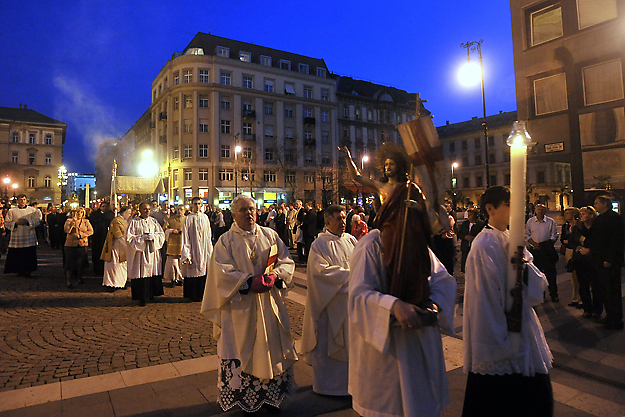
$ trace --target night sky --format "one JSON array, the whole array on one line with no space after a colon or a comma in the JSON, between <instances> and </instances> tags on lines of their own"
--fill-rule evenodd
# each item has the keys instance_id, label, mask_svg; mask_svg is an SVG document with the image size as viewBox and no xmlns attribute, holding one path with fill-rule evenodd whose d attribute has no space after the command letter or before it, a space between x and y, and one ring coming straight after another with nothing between
<instances>
[{"instance_id":1,"label":"night sky","mask_svg":"<svg viewBox=\"0 0 625 417\"><path fill-rule=\"evenodd\" d=\"M323 59L331 72L419 93L433 113L435 125L463 121L482 114L480 85L471 88L461 87L456 78L457 69L466 61L466 50L459 46L463 42L483 39L487 114L516 110L509 2L500 0L462 1L397 0L392 2L370 1L251 1L105 1L90 0L64 1L0 0L0 65L1 69L0 106L17 107L22 103L43 114L68 123L63 161L70 172L93 173L96 145L103 139L121 137L150 105L151 83L175 51L182 51L197 32L209 32L215 35Z\"/></svg>"}]
</instances>

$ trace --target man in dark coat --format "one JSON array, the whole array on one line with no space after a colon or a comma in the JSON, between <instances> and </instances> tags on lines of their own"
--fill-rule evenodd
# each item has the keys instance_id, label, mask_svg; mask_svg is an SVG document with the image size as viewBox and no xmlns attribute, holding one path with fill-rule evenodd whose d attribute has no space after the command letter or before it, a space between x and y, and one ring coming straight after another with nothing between
<instances>
[{"instance_id":1,"label":"man in dark coat","mask_svg":"<svg viewBox=\"0 0 625 417\"><path fill-rule=\"evenodd\" d=\"M472 241L483 228L485 224L479 219L477 210L473 208L467 209L467 219L461 225L458 231L458 238L461 243L461 271L465 273L465 268L467 256L470 250Z\"/></svg>"},{"instance_id":2,"label":"man in dark coat","mask_svg":"<svg viewBox=\"0 0 625 417\"><path fill-rule=\"evenodd\" d=\"M305 204L306 217L305 215L303 229L304 241L305 245L304 249L305 255L305 261L307 261L310 247L315 238L317 234L317 222L316 215L313 202L309 201Z\"/></svg>"},{"instance_id":3,"label":"man in dark coat","mask_svg":"<svg viewBox=\"0 0 625 417\"><path fill-rule=\"evenodd\" d=\"M106 201L102 201L98 210L94 211L88 219L92 226L95 233L91 237L91 245L93 269L96 276L103 276L104 270L104 262L100 258L105 241L109 226L115 216L110 209L110 204Z\"/></svg>"},{"instance_id":4,"label":"man in dark coat","mask_svg":"<svg viewBox=\"0 0 625 417\"><path fill-rule=\"evenodd\" d=\"M597 196L594 202L594 206L599 215L593 222L592 233L597 235L599 239L593 239L592 245L589 247L591 259L596 263L598 280L606 313L605 318L598 321L610 330L620 330L624 328L623 315L621 281L621 270L624 260L623 256L624 246L624 223L621 215L612 210L612 199L608 196Z\"/></svg>"}]
</instances>

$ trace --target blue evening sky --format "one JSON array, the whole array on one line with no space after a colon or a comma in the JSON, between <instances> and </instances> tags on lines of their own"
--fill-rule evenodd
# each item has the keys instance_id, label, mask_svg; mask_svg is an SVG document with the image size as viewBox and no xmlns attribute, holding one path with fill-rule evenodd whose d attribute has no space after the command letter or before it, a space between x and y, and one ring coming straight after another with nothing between
<instances>
[{"instance_id":1,"label":"blue evening sky","mask_svg":"<svg viewBox=\"0 0 625 417\"><path fill-rule=\"evenodd\" d=\"M151 82L175 51L181 51L197 32L210 32L215 35L323 59L331 72L419 93L433 113L435 125L463 121L482 114L480 85L468 89L457 82L456 72L467 56L461 42L483 40L487 114L516 110L509 2L500 0L482 0L478 2L409 0L383 1L249 1L231 0L216 1L60 0L0 0L0 106L15 107L22 103L39 112L67 123L68 128L63 161L70 172L93 173L97 143L103 139L121 137L150 105Z\"/></svg>"}]
</instances>

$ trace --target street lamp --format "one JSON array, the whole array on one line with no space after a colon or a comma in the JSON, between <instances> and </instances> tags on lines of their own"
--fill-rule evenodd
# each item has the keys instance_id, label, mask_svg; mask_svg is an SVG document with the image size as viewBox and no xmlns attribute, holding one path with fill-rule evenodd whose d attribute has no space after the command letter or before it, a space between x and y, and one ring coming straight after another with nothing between
<instances>
[{"instance_id":1,"label":"street lamp","mask_svg":"<svg viewBox=\"0 0 625 417\"><path fill-rule=\"evenodd\" d=\"M18 184L17 183L13 183L12 185L13 191L13 198L16 198L16 189L18 188Z\"/></svg>"},{"instance_id":2,"label":"street lamp","mask_svg":"<svg viewBox=\"0 0 625 417\"><path fill-rule=\"evenodd\" d=\"M9 177L7 177L3 179L3 182L5 186L5 199L8 199L8 185L11 181Z\"/></svg>"},{"instance_id":3,"label":"street lamp","mask_svg":"<svg viewBox=\"0 0 625 417\"><path fill-rule=\"evenodd\" d=\"M458 168L459 164L456 162L455 162L451 164L451 179L452 189L455 189L456 187L456 182L454 176L454 169L457 168Z\"/></svg>"},{"instance_id":4,"label":"street lamp","mask_svg":"<svg viewBox=\"0 0 625 417\"><path fill-rule=\"evenodd\" d=\"M238 177L239 173L238 164L238 155L241 151L242 149L240 145L236 145L235 148L235 198L238 194Z\"/></svg>"},{"instance_id":5,"label":"street lamp","mask_svg":"<svg viewBox=\"0 0 625 417\"><path fill-rule=\"evenodd\" d=\"M486 174L486 182L487 188L490 187L489 153L488 135L486 117L485 95L484 80L484 75L483 60L481 50L481 46L483 40L462 43L461 46L467 50L467 64L464 65L459 72L459 78L464 85L468 85L473 80L472 86L476 81L476 80L481 78L481 86L483 110L483 128L486 156L485 162ZM474 63L471 62L470 53L477 50L479 62L479 67Z\"/></svg>"}]
</instances>

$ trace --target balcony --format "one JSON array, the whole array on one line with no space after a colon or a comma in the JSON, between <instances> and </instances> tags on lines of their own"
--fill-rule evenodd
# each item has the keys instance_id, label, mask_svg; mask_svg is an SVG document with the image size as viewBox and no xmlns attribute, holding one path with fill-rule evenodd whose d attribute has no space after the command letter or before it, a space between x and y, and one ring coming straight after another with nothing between
<instances>
[{"instance_id":1,"label":"balcony","mask_svg":"<svg viewBox=\"0 0 625 417\"><path fill-rule=\"evenodd\" d=\"M304 146L310 147L315 146L316 146L316 140L314 139L305 139L304 142Z\"/></svg>"},{"instance_id":2,"label":"balcony","mask_svg":"<svg viewBox=\"0 0 625 417\"><path fill-rule=\"evenodd\" d=\"M245 141L256 141L256 135L254 134L243 134L242 136L242 140Z\"/></svg>"},{"instance_id":3,"label":"balcony","mask_svg":"<svg viewBox=\"0 0 625 417\"><path fill-rule=\"evenodd\" d=\"M242 110L242 118L245 120L255 120L256 118L256 112L253 110Z\"/></svg>"},{"instance_id":4,"label":"balcony","mask_svg":"<svg viewBox=\"0 0 625 417\"><path fill-rule=\"evenodd\" d=\"M159 120L167 120L167 112L162 112L160 113L159 114Z\"/></svg>"},{"instance_id":5,"label":"balcony","mask_svg":"<svg viewBox=\"0 0 625 417\"><path fill-rule=\"evenodd\" d=\"M316 123L316 119L313 117L304 117L303 123L305 124L303 125L315 125Z\"/></svg>"}]
</instances>

